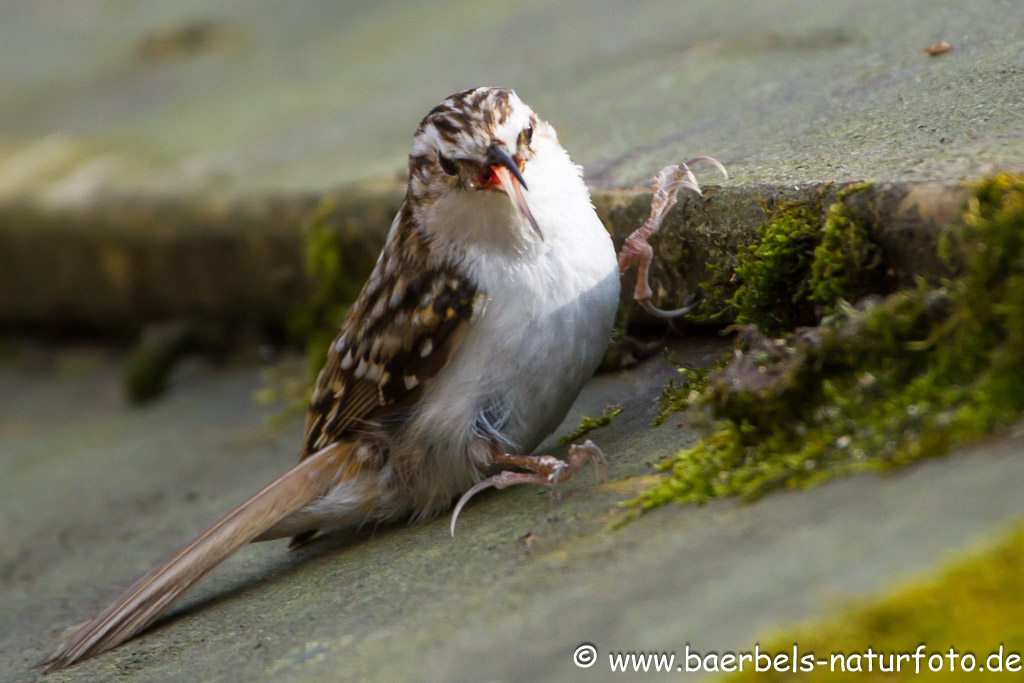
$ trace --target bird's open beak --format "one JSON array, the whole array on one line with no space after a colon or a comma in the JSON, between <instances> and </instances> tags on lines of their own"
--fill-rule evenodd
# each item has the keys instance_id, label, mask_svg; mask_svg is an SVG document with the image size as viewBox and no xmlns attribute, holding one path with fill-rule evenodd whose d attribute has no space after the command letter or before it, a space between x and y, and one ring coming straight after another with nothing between
<instances>
[{"instance_id":1,"label":"bird's open beak","mask_svg":"<svg viewBox=\"0 0 1024 683\"><path fill-rule=\"evenodd\" d=\"M491 182L499 185L509 198L515 207L527 220L538 237L543 241L544 237L522 194L522 190L528 190L525 181L517 164L502 148L496 145L490 148L487 161L494 178Z\"/></svg>"}]
</instances>

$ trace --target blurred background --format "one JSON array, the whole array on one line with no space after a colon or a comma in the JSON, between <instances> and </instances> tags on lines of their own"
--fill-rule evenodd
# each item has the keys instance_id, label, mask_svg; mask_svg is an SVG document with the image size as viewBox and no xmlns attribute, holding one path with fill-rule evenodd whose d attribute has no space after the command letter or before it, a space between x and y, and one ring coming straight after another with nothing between
<instances>
[{"instance_id":1,"label":"blurred background","mask_svg":"<svg viewBox=\"0 0 1024 683\"><path fill-rule=\"evenodd\" d=\"M483 84L512 87L553 125L594 186L637 186L667 159L710 153L728 164L738 182L960 177L1021 154L1020 42L1024 21L1016 0L985 0L968 4L928 0L841 2L708 0L594 1L582 4L466 0L432 4L398 0L374 2L304 2L83 0L75 2L0 2L0 198L30 192L62 200L82 199L102 190L165 192L275 192L329 188L351 181L400 176L416 122L435 104L452 92ZM931 58L921 50L943 39L954 48L947 54Z\"/></svg>"},{"instance_id":2,"label":"blurred background","mask_svg":"<svg viewBox=\"0 0 1024 683\"><path fill-rule=\"evenodd\" d=\"M730 180L699 172L707 197L684 196L666 224L655 263L658 297L682 297L718 273L734 295L746 271L735 262L772 221L795 207L810 211L806 254L773 253L768 272L805 268L827 225L870 226L867 294L887 295L922 276L934 287L951 272L936 251L939 233L969 204L974 225L998 225L1018 248L1024 189L1024 15L1020 0L657 0L377 2L217 0L0 0L0 680L37 680L28 668L54 646L67 626L89 616L146 569L293 462L301 434L303 404L327 342L370 269L404 192L405 161L417 122L448 94L479 85L509 86L557 129L562 143L584 170L599 213L617 241L641 223L649 205L645 185L660 167L697 155L715 156L729 168ZM593 436L612 457L609 484L577 476L554 508L538 492L514 489L473 499L452 542L444 520L335 538L296 555L262 543L234 557L148 635L72 670L64 680L288 679L419 680L600 680L608 650L744 650L758 641L910 649L927 636L931 647L1024 648L1021 538L1024 431L1011 427L959 457L929 461L893 477L851 476L803 491L825 464L778 458L795 478L770 480L752 495L785 488L748 505L708 469L707 489L732 498L703 505L669 505L614 532L627 513L619 504L672 480L652 467L705 436L680 382L729 353L733 341L718 334L732 318L659 328L625 308L618 333L643 331L616 349L555 436L615 405L625 409ZM1001 329L977 355L1011 359L1009 370L979 362L977 373L1014 378L1016 338ZM983 295L956 305L1016 324L1021 303ZM570 654L580 642L595 642L602 658L591 672L573 667ZM981 264L962 291L1017 292L994 284ZM902 391L855 367L857 390ZM867 468L837 445L834 475ZM1022 398L971 435L1013 423ZM919 412L901 404L915 420L898 438L930 431ZM983 191L970 182L1006 170ZM802 301L813 324L825 309ZM542 448L565 454L554 437ZM1014 250L992 248L1012 263Z\"/></svg>"}]
</instances>

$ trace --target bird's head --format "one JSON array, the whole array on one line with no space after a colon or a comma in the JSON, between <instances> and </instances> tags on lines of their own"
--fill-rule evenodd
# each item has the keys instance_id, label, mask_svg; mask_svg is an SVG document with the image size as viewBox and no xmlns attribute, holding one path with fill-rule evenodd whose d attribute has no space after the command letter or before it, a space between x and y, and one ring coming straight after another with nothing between
<instances>
[{"instance_id":1,"label":"bird's head","mask_svg":"<svg viewBox=\"0 0 1024 683\"><path fill-rule=\"evenodd\" d=\"M485 195L490 202L504 194L540 240L543 234L530 209L527 183L524 177L543 136L556 141L553 129L539 118L511 89L481 87L450 96L428 113L417 129L413 150L409 158L409 199L419 204L428 206L453 201L471 205Z\"/></svg>"}]
</instances>

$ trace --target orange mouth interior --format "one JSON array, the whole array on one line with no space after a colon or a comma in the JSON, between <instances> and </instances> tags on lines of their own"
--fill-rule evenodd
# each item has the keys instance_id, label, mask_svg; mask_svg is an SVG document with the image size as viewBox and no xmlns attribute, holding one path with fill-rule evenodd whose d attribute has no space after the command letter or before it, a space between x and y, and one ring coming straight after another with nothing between
<instances>
[{"instance_id":1,"label":"orange mouth interior","mask_svg":"<svg viewBox=\"0 0 1024 683\"><path fill-rule=\"evenodd\" d=\"M496 187L501 189L501 182L495 171L502 167L499 165L486 166L478 179L478 183L479 187L484 188ZM523 160L514 157L518 169L522 172L525 164Z\"/></svg>"}]
</instances>

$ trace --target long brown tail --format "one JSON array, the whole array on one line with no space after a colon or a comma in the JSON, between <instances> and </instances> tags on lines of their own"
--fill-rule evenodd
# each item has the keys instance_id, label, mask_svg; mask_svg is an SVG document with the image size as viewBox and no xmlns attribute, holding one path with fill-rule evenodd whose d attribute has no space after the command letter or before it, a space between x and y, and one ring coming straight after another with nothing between
<instances>
[{"instance_id":1,"label":"long brown tail","mask_svg":"<svg viewBox=\"0 0 1024 683\"><path fill-rule=\"evenodd\" d=\"M348 459L347 444L334 444L306 458L222 518L173 557L141 578L116 601L63 642L50 656L37 665L49 671L57 670L115 647L134 636L147 627L203 576L243 546L274 525L335 485Z\"/></svg>"}]
</instances>

